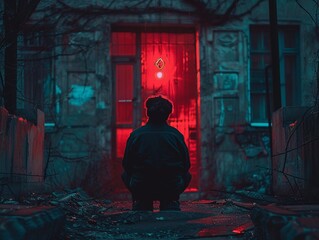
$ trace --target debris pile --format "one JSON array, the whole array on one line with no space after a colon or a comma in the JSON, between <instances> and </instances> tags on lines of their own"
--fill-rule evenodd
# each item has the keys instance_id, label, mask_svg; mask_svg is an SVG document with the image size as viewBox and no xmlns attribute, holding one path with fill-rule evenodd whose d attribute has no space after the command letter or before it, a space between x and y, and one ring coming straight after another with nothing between
<instances>
[{"instance_id":1,"label":"debris pile","mask_svg":"<svg viewBox=\"0 0 319 240\"><path fill-rule=\"evenodd\" d=\"M230 199L185 201L181 204L182 212L170 211L159 211L159 202L154 202L154 212L139 212L131 211L131 201L112 201L105 199L99 199L93 198L80 188L77 189L54 192L47 195L32 194L17 203L25 205L42 205L55 206L63 209L65 216L64 230L60 233L59 240L71 239L84 240L103 239L184 239L204 237L213 237L222 236L226 238L241 237L244 239L253 239L253 225L248 214L255 205L252 203L243 205ZM13 199L9 200L11 203L15 203Z\"/></svg>"}]
</instances>

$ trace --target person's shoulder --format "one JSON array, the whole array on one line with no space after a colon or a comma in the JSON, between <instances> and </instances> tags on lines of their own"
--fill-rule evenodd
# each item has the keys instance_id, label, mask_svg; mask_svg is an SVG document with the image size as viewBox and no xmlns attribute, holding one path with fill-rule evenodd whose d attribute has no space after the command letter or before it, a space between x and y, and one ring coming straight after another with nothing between
<instances>
[{"instance_id":1,"label":"person's shoulder","mask_svg":"<svg viewBox=\"0 0 319 240\"><path fill-rule=\"evenodd\" d=\"M182 133L176 128L172 126L168 125L165 125L168 127L166 127L168 131L172 132L173 133L179 137L183 138L184 137Z\"/></svg>"},{"instance_id":2,"label":"person's shoulder","mask_svg":"<svg viewBox=\"0 0 319 240\"><path fill-rule=\"evenodd\" d=\"M141 133L147 130L147 129L146 125L142 125L144 126L141 126L132 131L130 135L133 136L139 135Z\"/></svg>"}]
</instances>

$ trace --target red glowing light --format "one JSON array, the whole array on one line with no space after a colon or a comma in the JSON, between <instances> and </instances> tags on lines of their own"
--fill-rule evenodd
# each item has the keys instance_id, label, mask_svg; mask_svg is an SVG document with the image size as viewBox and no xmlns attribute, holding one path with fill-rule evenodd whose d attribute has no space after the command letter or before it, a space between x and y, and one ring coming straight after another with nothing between
<instances>
[{"instance_id":1,"label":"red glowing light","mask_svg":"<svg viewBox=\"0 0 319 240\"><path fill-rule=\"evenodd\" d=\"M18 120L23 122L26 121L24 118L20 117L19 116Z\"/></svg>"},{"instance_id":2,"label":"red glowing light","mask_svg":"<svg viewBox=\"0 0 319 240\"><path fill-rule=\"evenodd\" d=\"M156 75L158 79L161 79L163 77L163 73L161 72L157 72Z\"/></svg>"},{"instance_id":3,"label":"red glowing light","mask_svg":"<svg viewBox=\"0 0 319 240\"><path fill-rule=\"evenodd\" d=\"M232 232L237 234L241 234L244 233L245 229L244 227L240 226L234 229L233 230Z\"/></svg>"},{"instance_id":4,"label":"red glowing light","mask_svg":"<svg viewBox=\"0 0 319 240\"><path fill-rule=\"evenodd\" d=\"M188 144L189 150L192 156L191 160L193 180L188 189L197 189L197 104L197 93L195 47L195 36L191 33L141 33L141 81L142 91L141 91L143 103L149 96L156 95L161 95L170 99L174 105L174 109L168 121L170 125L177 128L184 136L185 140ZM145 124L147 120L145 114L142 118L142 124Z\"/></svg>"},{"instance_id":5,"label":"red glowing light","mask_svg":"<svg viewBox=\"0 0 319 240\"><path fill-rule=\"evenodd\" d=\"M200 71L195 69L199 64L199 55L194 54L199 52L198 44L193 33L182 33L150 32L142 33L120 32L112 32L112 56L137 56L137 43L136 38L139 37L140 61L141 69L137 72L141 74L141 81L137 83L140 90L140 96L136 95L135 90L136 65L132 63L116 63L115 70L116 84L115 125L116 129L115 134L115 159L117 160L123 157L125 145L127 139L133 127L140 123L145 124L147 120L146 115L141 113L141 106L133 102L136 97L140 99L140 103L144 103L149 96L160 95L167 97L174 103L174 109L169 119L169 124L174 127L178 128L183 135L188 145L191 157L191 171L193 178L187 191L195 191L198 189L197 156L197 143L198 139L197 132L198 111L197 105L199 102L197 94L199 91L199 75ZM116 161L114 172L116 174L123 169ZM120 183L122 187L122 181Z\"/></svg>"},{"instance_id":6,"label":"red glowing light","mask_svg":"<svg viewBox=\"0 0 319 240\"><path fill-rule=\"evenodd\" d=\"M290 128L292 128L296 126L298 122L297 119L296 121L290 124L289 125Z\"/></svg>"}]
</instances>

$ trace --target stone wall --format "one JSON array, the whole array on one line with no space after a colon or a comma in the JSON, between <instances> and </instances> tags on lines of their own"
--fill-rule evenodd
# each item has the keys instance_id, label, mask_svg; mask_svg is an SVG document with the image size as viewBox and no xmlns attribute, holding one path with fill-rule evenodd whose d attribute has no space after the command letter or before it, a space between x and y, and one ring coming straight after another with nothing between
<instances>
[{"instance_id":1,"label":"stone wall","mask_svg":"<svg viewBox=\"0 0 319 240\"><path fill-rule=\"evenodd\" d=\"M112 154L115 150L111 142L115 129L111 122L114 112L114 84L112 73L112 62L109 49L111 29L113 24L142 27L159 25L173 27L186 26L196 29L198 36L199 64L197 68L199 78L197 82L200 86L198 98L200 127L199 140L199 191L205 193L210 193L222 191L231 191L243 188L264 192L269 191L271 166L269 129L265 127L256 128L251 126L250 118L249 31L249 24L268 24L268 1L264 2L242 19L237 19L225 25L216 25L202 24L195 15L178 14L179 11L192 11L191 6L186 6L184 1L160 1L140 2L136 9L134 1L98 1L93 4L97 8L101 7L105 12L98 15L89 15L90 19L63 16L67 19L59 25L56 30L63 33L63 26L72 29L58 36L54 53L57 57L53 60L56 97L54 126L46 129L45 159L48 159L46 184L53 188L62 188L84 186L95 194L114 190L113 180L120 177L113 169L114 165ZM313 41L315 34L315 29L306 13L293 1L278 1L278 24L300 24L300 40L301 46L300 59L301 103L306 105L313 100L313 80L315 52L319 43ZM129 14L120 13L122 8L140 11L148 5L155 8L175 8L173 12L162 11L149 13L134 14L134 11ZM91 1L82 1L84 8L92 5ZM78 7L78 2L70 1L70 7ZM240 5L238 10L245 9L245 5Z\"/></svg>"},{"instance_id":2,"label":"stone wall","mask_svg":"<svg viewBox=\"0 0 319 240\"><path fill-rule=\"evenodd\" d=\"M249 43L248 39L249 27L243 20L224 26L202 28L200 36L200 53L201 79L200 83L201 117L201 177L202 191L214 195L225 191L229 192L244 188L256 191L267 192L270 186L270 139L268 127L256 128L250 126L249 65Z\"/></svg>"},{"instance_id":3,"label":"stone wall","mask_svg":"<svg viewBox=\"0 0 319 240\"><path fill-rule=\"evenodd\" d=\"M108 166L111 153L111 140L112 90L109 57L109 27L105 24L102 31L98 30L94 30L86 32L74 32L70 34L65 34L63 38L65 45L57 50L61 53L70 53L58 58L55 63L56 69L56 88L60 90L57 99L59 106L53 127L47 128L46 135L46 156L50 161L48 168L48 176L47 183L50 188L57 189L73 188L81 186L93 194L99 194L112 189L112 180L110 170L112 166ZM86 49L80 53L74 53L74 46L86 46Z\"/></svg>"}]
</instances>

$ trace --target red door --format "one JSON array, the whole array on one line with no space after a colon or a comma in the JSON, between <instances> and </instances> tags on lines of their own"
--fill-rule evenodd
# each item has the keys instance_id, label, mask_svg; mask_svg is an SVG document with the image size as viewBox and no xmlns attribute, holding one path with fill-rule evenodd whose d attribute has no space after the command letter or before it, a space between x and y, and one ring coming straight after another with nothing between
<instances>
[{"instance_id":1,"label":"red door","mask_svg":"<svg viewBox=\"0 0 319 240\"><path fill-rule=\"evenodd\" d=\"M116 151L114 151L116 164L113 164L119 166L124 150L126 140L130 132L135 128L146 123L147 119L145 115L144 104L145 100L150 96L155 95L162 95L167 97L173 102L174 106L173 112L169 119L169 124L175 127L183 134L190 153L191 163L191 172L193 178L188 190L197 190L198 186L198 179L197 128L197 89L195 49L195 33L140 32L136 33L120 32L112 32L112 56L114 61L115 71L115 80L116 106L114 139ZM121 171L118 166L116 171Z\"/></svg>"}]
</instances>

